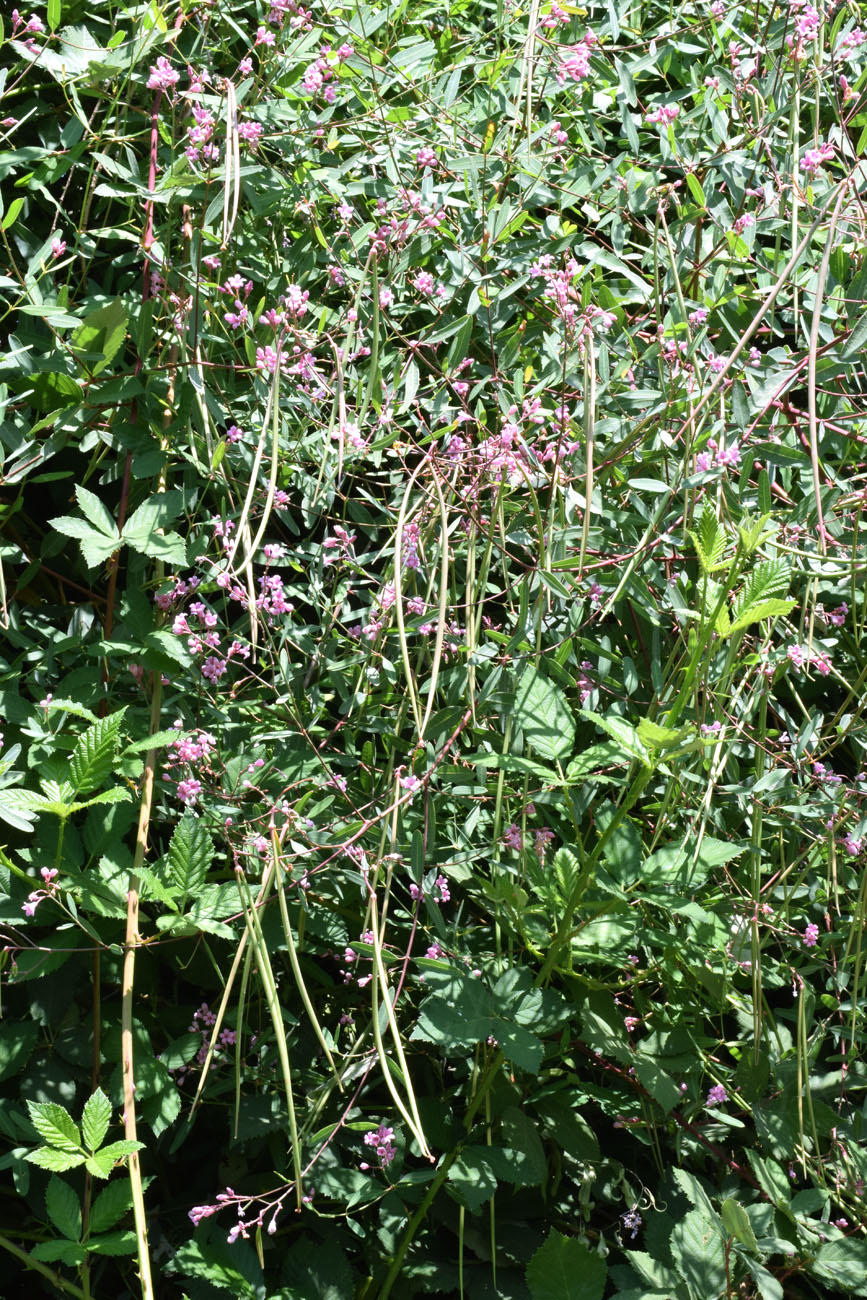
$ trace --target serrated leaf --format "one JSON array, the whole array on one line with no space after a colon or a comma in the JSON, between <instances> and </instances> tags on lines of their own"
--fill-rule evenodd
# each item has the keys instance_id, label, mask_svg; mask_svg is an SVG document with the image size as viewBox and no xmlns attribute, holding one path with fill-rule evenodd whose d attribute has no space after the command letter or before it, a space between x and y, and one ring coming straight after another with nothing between
<instances>
[{"instance_id":1,"label":"serrated leaf","mask_svg":"<svg viewBox=\"0 0 867 1300\"><path fill-rule=\"evenodd\" d=\"M97 495L78 484L75 489L76 500L82 513L95 530L107 538L117 539L118 533L114 518Z\"/></svg>"},{"instance_id":2,"label":"serrated leaf","mask_svg":"<svg viewBox=\"0 0 867 1300\"><path fill-rule=\"evenodd\" d=\"M727 1198L721 1205L720 1215L724 1228L729 1235L736 1238L745 1247L753 1253L758 1253L758 1247L749 1217L743 1206L733 1198Z\"/></svg>"},{"instance_id":3,"label":"serrated leaf","mask_svg":"<svg viewBox=\"0 0 867 1300\"><path fill-rule=\"evenodd\" d=\"M122 1230L99 1236L89 1236L87 1244L88 1252L109 1256L134 1255L137 1251L137 1237L134 1230Z\"/></svg>"},{"instance_id":4,"label":"serrated leaf","mask_svg":"<svg viewBox=\"0 0 867 1300\"><path fill-rule=\"evenodd\" d=\"M77 795L86 795L99 788L112 772L120 728L127 709L123 708L97 721L80 736L70 758L70 776Z\"/></svg>"},{"instance_id":5,"label":"serrated leaf","mask_svg":"<svg viewBox=\"0 0 867 1300\"><path fill-rule=\"evenodd\" d=\"M546 678L532 664L527 664L521 672L516 689L513 717L520 727L528 744L543 758L554 761L567 759L572 752L575 735L575 721L567 699L561 688Z\"/></svg>"},{"instance_id":6,"label":"serrated leaf","mask_svg":"<svg viewBox=\"0 0 867 1300\"><path fill-rule=\"evenodd\" d=\"M695 547L702 570L707 575L725 568L727 563L725 555L729 540L725 528L719 523L715 511L710 503L706 503L696 529L690 530L689 535Z\"/></svg>"},{"instance_id":7,"label":"serrated leaf","mask_svg":"<svg viewBox=\"0 0 867 1300\"><path fill-rule=\"evenodd\" d=\"M41 1168L55 1172L63 1172L77 1167L85 1162L85 1156L61 1151L51 1147L40 1147L24 1156L24 1159L36 1165Z\"/></svg>"},{"instance_id":8,"label":"serrated leaf","mask_svg":"<svg viewBox=\"0 0 867 1300\"><path fill-rule=\"evenodd\" d=\"M749 613L766 604L786 597L791 579L791 571L789 563L782 559L774 559L757 563L748 576L739 594L732 604L732 622L735 626Z\"/></svg>"},{"instance_id":9,"label":"serrated leaf","mask_svg":"<svg viewBox=\"0 0 867 1300\"><path fill-rule=\"evenodd\" d=\"M453 1197L473 1213L477 1213L491 1198L497 1188L497 1179L488 1157L486 1147L469 1145L464 1147L460 1155L451 1166L448 1176L448 1190Z\"/></svg>"},{"instance_id":10,"label":"serrated leaf","mask_svg":"<svg viewBox=\"0 0 867 1300\"><path fill-rule=\"evenodd\" d=\"M605 1287L608 1266L601 1257L577 1239L567 1237L552 1229L545 1242L531 1258L526 1271L526 1281L532 1300L601 1300Z\"/></svg>"},{"instance_id":11,"label":"serrated leaf","mask_svg":"<svg viewBox=\"0 0 867 1300\"><path fill-rule=\"evenodd\" d=\"M213 842L203 823L190 812L186 812L176 827L170 843L166 861L171 879L184 895L200 891L215 853Z\"/></svg>"},{"instance_id":12,"label":"serrated leaf","mask_svg":"<svg viewBox=\"0 0 867 1300\"><path fill-rule=\"evenodd\" d=\"M89 1231L96 1234L105 1232L114 1226L132 1207L132 1193L129 1178L118 1178L110 1183L95 1199L92 1205L89 1223Z\"/></svg>"},{"instance_id":13,"label":"serrated leaf","mask_svg":"<svg viewBox=\"0 0 867 1300\"><path fill-rule=\"evenodd\" d=\"M726 1283L725 1256L720 1228L697 1208L689 1211L673 1229L670 1240L674 1266L695 1297L719 1296L724 1292Z\"/></svg>"},{"instance_id":14,"label":"serrated leaf","mask_svg":"<svg viewBox=\"0 0 867 1300\"><path fill-rule=\"evenodd\" d=\"M69 1112L61 1105L51 1102L39 1102L27 1101L30 1120L36 1130L46 1143L60 1151L69 1153L78 1152L81 1146L81 1136L78 1128Z\"/></svg>"},{"instance_id":15,"label":"serrated leaf","mask_svg":"<svg viewBox=\"0 0 867 1300\"><path fill-rule=\"evenodd\" d=\"M116 804L123 802L129 802L132 798L131 792L123 786L113 786L94 795L90 798L82 802L75 802L70 807L70 811L77 811L97 805Z\"/></svg>"},{"instance_id":16,"label":"serrated leaf","mask_svg":"<svg viewBox=\"0 0 867 1300\"><path fill-rule=\"evenodd\" d=\"M686 727L677 729L661 726L647 719L641 719L636 730L639 739L647 748L658 749L669 748L679 744L689 733L690 729Z\"/></svg>"},{"instance_id":17,"label":"serrated leaf","mask_svg":"<svg viewBox=\"0 0 867 1300\"><path fill-rule=\"evenodd\" d=\"M167 729L155 733L141 740L132 743L123 749L123 756L133 755L153 749L164 748L184 738L188 733L174 729Z\"/></svg>"},{"instance_id":18,"label":"serrated leaf","mask_svg":"<svg viewBox=\"0 0 867 1300\"><path fill-rule=\"evenodd\" d=\"M47 1214L53 1224L63 1236L77 1242L81 1236L82 1224L82 1213L78 1197L73 1189L65 1182L53 1175L46 1188L45 1201Z\"/></svg>"},{"instance_id":19,"label":"serrated leaf","mask_svg":"<svg viewBox=\"0 0 867 1300\"><path fill-rule=\"evenodd\" d=\"M111 1104L108 1097L98 1088L91 1096L85 1104L82 1115L82 1133L85 1145L92 1153L98 1149L103 1141L111 1119Z\"/></svg>"},{"instance_id":20,"label":"serrated leaf","mask_svg":"<svg viewBox=\"0 0 867 1300\"><path fill-rule=\"evenodd\" d=\"M101 1152L98 1152L87 1158L85 1163L87 1171L96 1177L106 1180L110 1177L115 1164L114 1158Z\"/></svg>"},{"instance_id":21,"label":"serrated leaf","mask_svg":"<svg viewBox=\"0 0 867 1300\"><path fill-rule=\"evenodd\" d=\"M62 1262L70 1267L75 1267L85 1261L86 1251L84 1247L68 1240L54 1240L40 1243L30 1252L33 1259L45 1262Z\"/></svg>"},{"instance_id":22,"label":"serrated leaf","mask_svg":"<svg viewBox=\"0 0 867 1300\"><path fill-rule=\"evenodd\" d=\"M732 634L766 618L784 617L789 614L797 602L793 600L772 599L746 609L733 621L729 630Z\"/></svg>"},{"instance_id":23,"label":"serrated leaf","mask_svg":"<svg viewBox=\"0 0 867 1300\"><path fill-rule=\"evenodd\" d=\"M39 1026L32 1023L9 1023L0 1023L0 1079L22 1070L35 1046L40 1034Z\"/></svg>"},{"instance_id":24,"label":"serrated leaf","mask_svg":"<svg viewBox=\"0 0 867 1300\"><path fill-rule=\"evenodd\" d=\"M109 1158L115 1161L144 1148L144 1143L135 1140L121 1139L102 1148L95 1153L97 1156Z\"/></svg>"},{"instance_id":25,"label":"serrated leaf","mask_svg":"<svg viewBox=\"0 0 867 1300\"><path fill-rule=\"evenodd\" d=\"M858 1296L867 1296L867 1240L861 1237L847 1237L825 1243L820 1246L815 1258L808 1267L808 1273L828 1285L836 1292L844 1290Z\"/></svg>"},{"instance_id":26,"label":"serrated leaf","mask_svg":"<svg viewBox=\"0 0 867 1300\"><path fill-rule=\"evenodd\" d=\"M93 375L98 375L112 361L122 345L125 337L128 318L122 302L118 297L110 303L89 312L71 338L70 344L74 353L81 354L79 358Z\"/></svg>"},{"instance_id":27,"label":"serrated leaf","mask_svg":"<svg viewBox=\"0 0 867 1300\"><path fill-rule=\"evenodd\" d=\"M650 766L649 755L635 728L625 720L614 714L603 716L589 710L581 709L580 712L582 716L592 721L612 738L630 758L636 759L646 767Z\"/></svg>"}]
</instances>

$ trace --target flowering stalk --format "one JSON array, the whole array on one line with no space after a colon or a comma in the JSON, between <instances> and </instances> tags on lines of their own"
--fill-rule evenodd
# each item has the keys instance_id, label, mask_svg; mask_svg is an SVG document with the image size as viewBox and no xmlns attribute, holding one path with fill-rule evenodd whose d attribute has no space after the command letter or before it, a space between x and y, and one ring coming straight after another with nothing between
<instances>
[{"instance_id":1,"label":"flowering stalk","mask_svg":"<svg viewBox=\"0 0 867 1300\"><path fill-rule=\"evenodd\" d=\"M121 1045L125 1138L132 1142L137 1142L133 1046L133 1004L136 950L141 941L138 929L140 874L146 856L158 753L155 748L145 754L140 807L133 867L129 879L122 982ZM127 1159L133 1205L139 1268L143 1300L155 1300L148 1247L146 1215L138 1150L133 1150ZM162 697L162 681L159 673L154 673L150 721L151 735L159 730Z\"/></svg>"}]
</instances>

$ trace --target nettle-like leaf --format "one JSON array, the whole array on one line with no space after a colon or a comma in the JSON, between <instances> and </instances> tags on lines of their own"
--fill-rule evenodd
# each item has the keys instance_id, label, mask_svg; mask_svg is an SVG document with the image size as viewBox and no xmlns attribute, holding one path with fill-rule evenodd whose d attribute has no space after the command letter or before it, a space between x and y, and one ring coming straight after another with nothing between
<instances>
[{"instance_id":1,"label":"nettle-like leaf","mask_svg":"<svg viewBox=\"0 0 867 1300\"><path fill-rule=\"evenodd\" d=\"M50 1220L63 1236L78 1242L82 1229L82 1214L78 1196L68 1184L54 1175L49 1181L45 1196L46 1210Z\"/></svg>"},{"instance_id":2,"label":"nettle-like leaf","mask_svg":"<svg viewBox=\"0 0 867 1300\"><path fill-rule=\"evenodd\" d=\"M40 1243L35 1246L31 1254L34 1259L44 1262L61 1262L70 1267L75 1267L84 1262L87 1253L85 1247L69 1240L54 1240Z\"/></svg>"},{"instance_id":3,"label":"nettle-like leaf","mask_svg":"<svg viewBox=\"0 0 867 1300\"><path fill-rule=\"evenodd\" d=\"M707 1216L699 1209L692 1209L674 1227L670 1240L671 1250L675 1268L688 1286L691 1296L698 1300L713 1295L719 1295L724 1291L726 1283L725 1257L722 1226L717 1216Z\"/></svg>"},{"instance_id":4,"label":"nettle-like leaf","mask_svg":"<svg viewBox=\"0 0 867 1300\"><path fill-rule=\"evenodd\" d=\"M120 730L126 711L123 707L113 714L99 720L79 737L70 759L70 776L76 795L89 794L103 784L112 771Z\"/></svg>"},{"instance_id":5,"label":"nettle-like leaf","mask_svg":"<svg viewBox=\"0 0 867 1300\"><path fill-rule=\"evenodd\" d=\"M98 375L115 357L122 345L125 337L128 318L120 298L88 313L70 339L70 347L77 360L93 375Z\"/></svg>"},{"instance_id":6,"label":"nettle-like leaf","mask_svg":"<svg viewBox=\"0 0 867 1300\"><path fill-rule=\"evenodd\" d=\"M88 1252L109 1256L122 1256L135 1254L138 1248L136 1231L131 1230L119 1230L119 1231L89 1238L87 1244Z\"/></svg>"},{"instance_id":7,"label":"nettle-like leaf","mask_svg":"<svg viewBox=\"0 0 867 1300\"><path fill-rule=\"evenodd\" d=\"M109 1231L132 1207L132 1192L129 1179L118 1178L110 1183L101 1191L92 1204L89 1222L90 1233L99 1234Z\"/></svg>"},{"instance_id":8,"label":"nettle-like leaf","mask_svg":"<svg viewBox=\"0 0 867 1300\"><path fill-rule=\"evenodd\" d=\"M128 1140L120 1140L101 1149L86 1159L85 1166L88 1172L101 1179L108 1179L117 1161L143 1148L144 1143Z\"/></svg>"},{"instance_id":9,"label":"nettle-like leaf","mask_svg":"<svg viewBox=\"0 0 867 1300\"><path fill-rule=\"evenodd\" d=\"M41 1147L26 1154L24 1159L41 1168L55 1172L64 1172L77 1167L84 1163L86 1158L82 1153L74 1153L66 1152L50 1147Z\"/></svg>"},{"instance_id":10,"label":"nettle-like leaf","mask_svg":"<svg viewBox=\"0 0 867 1300\"><path fill-rule=\"evenodd\" d=\"M762 619L784 616L790 612L797 602L785 598L791 579L791 571L788 562L782 559L762 561L754 567L738 596L733 603L731 613L731 633L737 632Z\"/></svg>"},{"instance_id":11,"label":"nettle-like leaf","mask_svg":"<svg viewBox=\"0 0 867 1300\"><path fill-rule=\"evenodd\" d=\"M190 812L186 812L176 826L170 843L166 861L171 879L185 895L197 892L204 883L215 852L213 841L201 821Z\"/></svg>"},{"instance_id":12,"label":"nettle-like leaf","mask_svg":"<svg viewBox=\"0 0 867 1300\"><path fill-rule=\"evenodd\" d=\"M36 1130L46 1143L62 1152L78 1154L81 1147L81 1134L71 1115L62 1105L50 1102L45 1103L28 1101L27 1104L30 1120Z\"/></svg>"},{"instance_id":13,"label":"nettle-like leaf","mask_svg":"<svg viewBox=\"0 0 867 1300\"><path fill-rule=\"evenodd\" d=\"M531 1258L526 1271L526 1281L532 1300L601 1300L605 1287L608 1266L600 1255L581 1242L552 1229L545 1242Z\"/></svg>"},{"instance_id":14,"label":"nettle-like leaf","mask_svg":"<svg viewBox=\"0 0 867 1300\"><path fill-rule=\"evenodd\" d=\"M725 568L727 564L726 554L730 539L725 529L718 521L715 511L710 503L706 503L696 528L688 531L695 547L702 570L706 574L711 574Z\"/></svg>"},{"instance_id":15,"label":"nettle-like leaf","mask_svg":"<svg viewBox=\"0 0 867 1300\"><path fill-rule=\"evenodd\" d=\"M560 687L545 677L532 665L526 664L518 679L513 714L514 719L520 727L528 744L543 758L553 761L566 759L571 755L575 736L575 721L566 696Z\"/></svg>"},{"instance_id":16,"label":"nettle-like leaf","mask_svg":"<svg viewBox=\"0 0 867 1300\"><path fill-rule=\"evenodd\" d=\"M82 1114L81 1128L85 1146L92 1152L99 1148L107 1132L111 1117L111 1104L108 1097L98 1088L86 1102Z\"/></svg>"},{"instance_id":17,"label":"nettle-like leaf","mask_svg":"<svg viewBox=\"0 0 867 1300\"><path fill-rule=\"evenodd\" d=\"M137 552L181 566L187 564L186 545L178 533L164 530L183 511L184 497L180 491L169 491L152 497L137 508L124 527L122 537L123 542Z\"/></svg>"}]
</instances>

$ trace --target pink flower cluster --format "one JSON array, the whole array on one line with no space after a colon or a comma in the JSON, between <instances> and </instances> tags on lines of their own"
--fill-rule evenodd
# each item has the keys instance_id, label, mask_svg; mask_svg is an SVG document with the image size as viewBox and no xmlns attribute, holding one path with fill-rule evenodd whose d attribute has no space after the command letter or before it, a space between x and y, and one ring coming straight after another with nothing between
<instances>
[{"instance_id":1,"label":"pink flower cluster","mask_svg":"<svg viewBox=\"0 0 867 1300\"><path fill-rule=\"evenodd\" d=\"M710 440L708 446L712 450L699 453L696 458L696 471L700 473L709 471L712 467L721 468L734 468L740 463L740 444L736 441L726 448L719 448L715 440Z\"/></svg>"},{"instance_id":2,"label":"pink flower cluster","mask_svg":"<svg viewBox=\"0 0 867 1300\"><path fill-rule=\"evenodd\" d=\"M394 1129L381 1124L375 1130L364 1135L364 1145L373 1148L380 1163L380 1167L384 1169L389 1165L396 1155L394 1140ZM370 1168L368 1164L362 1163L360 1167L364 1170Z\"/></svg>"},{"instance_id":3,"label":"pink flower cluster","mask_svg":"<svg viewBox=\"0 0 867 1300\"><path fill-rule=\"evenodd\" d=\"M665 105L661 105L645 114L645 123L650 124L655 124L668 125L674 122L677 118L679 114L679 107L676 105L669 104Z\"/></svg>"},{"instance_id":4,"label":"pink flower cluster","mask_svg":"<svg viewBox=\"0 0 867 1300\"><path fill-rule=\"evenodd\" d=\"M799 672L804 666L813 667L823 676L828 676L832 668L832 662L827 652L815 649L812 654L796 643L787 648L787 658Z\"/></svg>"},{"instance_id":5,"label":"pink flower cluster","mask_svg":"<svg viewBox=\"0 0 867 1300\"><path fill-rule=\"evenodd\" d=\"M822 142L818 147L806 149L801 161L801 170L809 175L813 175L817 170L834 157L835 146L829 142Z\"/></svg>"},{"instance_id":6,"label":"pink flower cluster","mask_svg":"<svg viewBox=\"0 0 867 1300\"><path fill-rule=\"evenodd\" d=\"M168 59L164 56L159 56L156 65L150 66L150 75L146 84L148 89L158 89L164 91L170 90L180 81L180 73L172 67Z\"/></svg>"},{"instance_id":7,"label":"pink flower cluster","mask_svg":"<svg viewBox=\"0 0 867 1300\"><path fill-rule=\"evenodd\" d=\"M47 898L57 897L58 885L56 881L58 869L43 867L40 872L46 888L30 893L26 902L21 906L26 916L33 917L40 902Z\"/></svg>"},{"instance_id":8,"label":"pink flower cluster","mask_svg":"<svg viewBox=\"0 0 867 1300\"><path fill-rule=\"evenodd\" d=\"M590 59L592 51L598 40L592 32L588 30L582 40L571 46L559 50L559 64L557 72L557 81L561 86L568 80L579 81L587 79L590 74Z\"/></svg>"}]
</instances>

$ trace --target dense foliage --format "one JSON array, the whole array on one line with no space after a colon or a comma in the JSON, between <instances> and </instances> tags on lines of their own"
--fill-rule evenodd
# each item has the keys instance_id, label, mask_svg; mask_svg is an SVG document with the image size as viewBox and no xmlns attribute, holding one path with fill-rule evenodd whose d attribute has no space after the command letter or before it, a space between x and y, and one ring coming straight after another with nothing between
<instances>
[{"instance_id":1,"label":"dense foliage","mask_svg":"<svg viewBox=\"0 0 867 1300\"><path fill-rule=\"evenodd\" d=\"M10 15L2 34L2 455L0 976L0 1269L4 1296L380 1300L418 1295L519 1300L744 1300L867 1295L864 1014L867 816L865 458L865 33L856 3L699 3L422 0L125 3L48 0L47 8Z\"/></svg>"}]
</instances>

